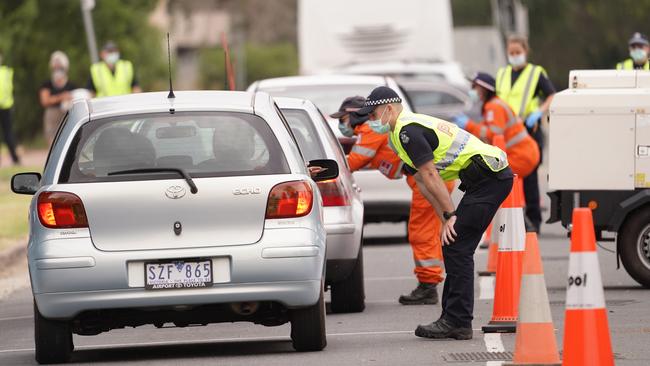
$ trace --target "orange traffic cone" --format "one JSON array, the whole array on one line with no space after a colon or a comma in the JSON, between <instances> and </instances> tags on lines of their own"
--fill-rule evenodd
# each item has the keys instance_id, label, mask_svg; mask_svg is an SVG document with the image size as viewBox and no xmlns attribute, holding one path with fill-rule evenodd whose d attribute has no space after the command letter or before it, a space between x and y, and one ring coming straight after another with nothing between
<instances>
[{"instance_id":1,"label":"orange traffic cone","mask_svg":"<svg viewBox=\"0 0 650 366\"><path fill-rule=\"evenodd\" d=\"M519 317L517 325L514 356L512 365L560 365L560 361L556 341L544 276L543 267L536 233L526 233L526 247L523 259L523 269L519 307Z\"/></svg>"},{"instance_id":2,"label":"orange traffic cone","mask_svg":"<svg viewBox=\"0 0 650 366\"><path fill-rule=\"evenodd\" d=\"M495 274L497 269L498 251L498 231L492 229L500 227L498 221L499 215L499 211L494 217L492 222L489 226L484 236L489 241L488 250L488 259L486 269L485 271L479 271L478 276L490 276ZM503 135L495 135L492 142L493 145L505 151L505 140Z\"/></svg>"},{"instance_id":3,"label":"orange traffic cone","mask_svg":"<svg viewBox=\"0 0 650 366\"><path fill-rule=\"evenodd\" d=\"M569 272L566 302L564 344L563 365L578 366L597 366L614 365L603 289L597 252L592 214L589 208L575 208L572 217L573 229L571 235L571 250L569 262Z\"/></svg>"},{"instance_id":4,"label":"orange traffic cone","mask_svg":"<svg viewBox=\"0 0 650 366\"><path fill-rule=\"evenodd\" d=\"M499 215L498 210L493 219L493 220L485 234L489 241L487 266L485 271L478 271L478 276L492 276L496 274L498 257L498 235L499 231L495 229L499 227L498 221Z\"/></svg>"},{"instance_id":5,"label":"orange traffic cone","mask_svg":"<svg viewBox=\"0 0 650 366\"><path fill-rule=\"evenodd\" d=\"M516 329L523 257L526 237L523 210L519 190L520 185L516 181L520 178L515 175L513 187L509 195L503 203L499 215L500 224L498 228L499 234L499 240L494 304L492 318L488 325L482 327L483 332L488 333L502 332L509 333L514 333Z\"/></svg>"}]
</instances>

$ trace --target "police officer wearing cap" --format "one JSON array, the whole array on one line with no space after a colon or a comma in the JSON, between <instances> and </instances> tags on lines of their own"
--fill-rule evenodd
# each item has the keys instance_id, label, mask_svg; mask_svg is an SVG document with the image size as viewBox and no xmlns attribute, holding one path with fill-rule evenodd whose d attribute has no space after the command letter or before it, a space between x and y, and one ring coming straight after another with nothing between
<instances>
[{"instance_id":1,"label":"police officer wearing cap","mask_svg":"<svg viewBox=\"0 0 650 366\"><path fill-rule=\"evenodd\" d=\"M443 222L442 235L444 261L447 274L442 295L442 312L439 319L429 324L418 326L414 334L420 337L437 338L471 339L474 298L474 264L473 255L482 235L499 207L511 190L514 176L508 165L506 153L496 147L486 144L454 124L426 115L411 113L404 110L399 96L390 88L381 86L374 89L367 98L364 107L357 113L369 115L371 128L376 132L388 134L392 145L408 170L415 175L418 186ZM456 209L443 181L461 179L460 189L466 193Z\"/></svg>"},{"instance_id":2,"label":"police officer wearing cap","mask_svg":"<svg viewBox=\"0 0 650 366\"><path fill-rule=\"evenodd\" d=\"M630 58L620 62L616 66L616 70L650 70L650 64L648 60L648 56L650 51L650 43L645 35L644 35L636 31L628 41Z\"/></svg>"},{"instance_id":3,"label":"police officer wearing cap","mask_svg":"<svg viewBox=\"0 0 650 366\"><path fill-rule=\"evenodd\" d=\"M91 65L90 70L90 77L87 85L87 89L94 93L96 97L102 97L120 95L134 93L138 93L142 91L136 78L133 65L130 61L121 59L118 45L109 40L103 47L100 56L102 60Z\"/></svg>"}]
</instances>

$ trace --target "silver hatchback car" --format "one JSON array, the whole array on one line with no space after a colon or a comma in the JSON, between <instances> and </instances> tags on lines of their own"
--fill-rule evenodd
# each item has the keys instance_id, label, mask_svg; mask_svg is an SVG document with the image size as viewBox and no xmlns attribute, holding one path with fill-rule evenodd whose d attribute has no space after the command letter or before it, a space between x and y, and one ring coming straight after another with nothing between
<instances>
[{"instance_id":1,"label":"silver hatchback car","mask_svg":"<svg viewBox=\"0 0 650 366\"><path fill-rule=\"evenodd\" d=\"M94 335L117 328L149 324L185 326L222 322L247 321L272 326L290 322L294 349L301 351L322 350L326 344L323 294L325 265L326 233L323 221L322 196L315 181L335 179L338 175L337 163L328 159L310 163L327 169L314 176L307 167L288 124L267 93L203 92L178 92L173 100L164 93L145 93L75 102L59 130L43 173L22 173L11 178L14 193L35 194L30 207L29 268L34 298L36 360L41 363L64 362L70 358L73 348L72 334Z\"/></svg>"},{"instance_id":2,"label":"silver hatchback car","mask_svg":"<svg viewBox=\"0 0 650 366\"><path fill-rule=\"evenodd\" d=\"M274 98L292 130L301 151L307 161L323 159L335 160L341 167L338 178L317 183L323 198L323 217L327 234L326 273L326 286L330 289L331 299L331 310L335 313L362 312L365 306L362 241L364 206L361 199L360 190L347 166L347 161L340 145L323 115L312 102L303 98Z\"/></svg>"}]
</instances>

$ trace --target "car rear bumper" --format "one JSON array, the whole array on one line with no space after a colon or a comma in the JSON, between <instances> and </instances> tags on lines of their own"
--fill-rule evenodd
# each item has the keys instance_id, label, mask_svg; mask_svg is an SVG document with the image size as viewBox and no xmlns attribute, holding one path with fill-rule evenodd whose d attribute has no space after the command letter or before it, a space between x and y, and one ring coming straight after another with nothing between
<instances>
[{"instance_id":1,"label":"car rear bumper","mask_svg":"<svg viewBox=\"0 0 650 366\"><path fill-rule=\"evenodd\" d=\"M89 238L70 238L31 242L28 249L29 265L32 288L39 309L44 316L52 318L69 319L83 311L117 308L175 306L226 303L245 301L274 301L290 308L312 305L316 302L323 277L325 257L325 242L324 233L317 233L308 229L267 229L261 241L250 245L162 250L105 252L96 249ZM205 288L154 290L144 290L145 262L189 259L211 259L213 268L213 285Z\"/></svg>"},{"instance_id":2,"label":"car rear bumper","mask_svg":"<svg viewBox=\"0 0 650 366\"><path fill-rule=\"evenodd\" d=\"M242 302L267 301L279 302L289 308L296 308L308 306L315 304L320 296L321 280L307 280L305 281L295 281L259 283L218 284L208 288L200 289L166 290L147 291L142 288L138 288L115 290L69 292L35 294L35 299L40 312L44 317L54 319L72 319L83 311L112 309L169 307Z\"/></svg>"}]
</instances>

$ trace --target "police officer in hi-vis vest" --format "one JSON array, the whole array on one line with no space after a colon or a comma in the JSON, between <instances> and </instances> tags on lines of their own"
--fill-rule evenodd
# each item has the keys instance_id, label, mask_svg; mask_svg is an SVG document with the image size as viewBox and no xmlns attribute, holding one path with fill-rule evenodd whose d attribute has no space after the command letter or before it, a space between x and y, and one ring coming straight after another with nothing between
<instances>
[{"instance_id":1,"label":"police officer in hi-vis vest","mask_svg":"<svg viewBox=\"0 0 650 366\"><path fill-rule=\"evenodd\" d=\"M508 165L506 153L496 147L486 144L454 124L430 116L403 111L400 97L390 88L381 86L374 89L368 97L363 108L356 113L369 115L369 125L377 133L389 134L390 141L408 171L414 175L419 188L443 222L441 232L446 276L442 297L442 313L437 321L417 327L415 334L420 337L435 338L471 339L474 298L474 264L473 255L483 233L491 221L498 208L510 192L513 182L513 175ZM455 209L444 181L461 179L460 189L466 193Z\"/></svg>"},{"instance_id":2,"label":"police officer in hi-vis vest","mask_svg":"<svg viewBox=\"0 0 650 366\"><path fill-rule=\"evenodd\" d=\"M509 65L498 70L496 80L496 93L499 98L509 104L516 115L524 121L528 132L538 144L541 165L543 153L544 137L540 124L541 118L548 110L556 90L543 67L529 63L528 59L529 45L526 37L514 35L508 38L507 49ZM533 171L525 177L523 182L526 205L526 220L527 231L539 232L542 220L540 205L540 199L537 166Z\"/></svg>"},{"instance_id":3,"label":"police officer in hi-vis vest","mask_svg":"<svg viewBox=\"0 0 650 366\"><path fill-rule=\"evenodd\" d=\"M620 62L616 66L616 70L643 70L647 71L650 70L650 63L648 59L650 48L650 43L645 35L644 35L636 31L628 41L630 58Z\"/></svg>"},{"instance_id":4,"label":"police officer in hi-vis vest","mask_svg":"<svg viewBox=\"0 0 650 366\"><path fill-rule=\"evenodd\" d=\"M92 64L90 70L90 78L87 87L87 89L94 93L96 97L100 97L120 95L134 93L138 93L142 91L135 76L133 64L129 61L120 59L120 54L119 49L114 42L110 41L104 45L100 54L102 61Z\"/></svg>"},{"instance_id":5,"label":"police officer in hi-vis vest","mask_svg":"<svg viewBox=\"0 0 650 366\"><path fill-rule=\"evenodd\" d=\"M15 165L20 165L20 160L16 152L16 144L12 129L12 115L11 110L14 104L13 91L13 76L14 72L13 68L2 64L2 56L0 53L0 124L3 134L3 138L6 144L14 164Z\"/></svg>"}]
</instances>

